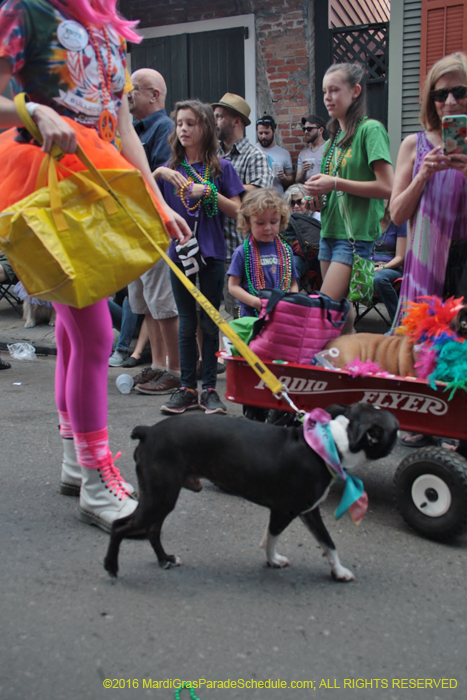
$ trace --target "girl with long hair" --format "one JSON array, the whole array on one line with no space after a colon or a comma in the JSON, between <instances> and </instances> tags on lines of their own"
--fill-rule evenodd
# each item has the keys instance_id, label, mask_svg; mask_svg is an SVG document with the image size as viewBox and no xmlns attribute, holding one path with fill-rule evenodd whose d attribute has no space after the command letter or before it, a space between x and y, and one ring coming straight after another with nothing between
<instances>
[{"instance_id":1,"label":"girl with long hair","mask_svg":"<svg viewBox=\"0 0 467 700\"><path fill-rule=\"evenodd\" d=\"M172 158L166 165L156 169L154 174L158 181L163 195L169 205L185 219L194 233L187 247L171 244L169 255L193 282L198 277L200 291L218 310L222 299L226 246L223 231L225 216L236 218L244 188L231 163L217 157L218 144L212 107L195 99L176 103L173 114L175 129L169 140L172 150ZM161 409L166 413L180 413L199 406L208 413L226 413L226 409L215 390L217 377L218 328L202 308L200 314L202 377L202 393L198 400L196 367L198 358L197 341L198 316L195 299L175 275L171 273L172 287L179 315L179 338L181 387Z\"/></svg>"},{"instance_id":2,"label":"girl with long hair","mask_svg":"<svg viewBox=\"0 0 467 700\"><path fill-rule=\"evenodd\" d=\"M4 91L11 78L15 92L26 92L28 101L26 107L42 135L43 147L39 147L24 129L13 102L0 96L0 128L10 129L0 136L0 151L2 166L2 187L0 191L0 211L34 191L38 172L43 159L55 142L65 154L60 163L75 171L85 169L74 153L79 142L98 168L138 168L142 173L171 235L182 240L188 239L189 232L184 221L165 204L149 169L143 148L133 128L127 101L131 85L126 68L126 39L137 42L141 39L134 31L135 22L126 22L116 11L116 0L7 0L0 8L0 94ZM123 480L110 452L107 428L107 375L113 337L107 298L80 310L59 303L54 304L57 314L56 334L57 350L56 377L56 400L64 449L60 490L65 495L80 495L80 519L110 532L113 520L132 514L138 502L131 496L132 488ZM117 131L121 141L121 155L115 146Z\"/></svg>"},{"instance_id":3,"label":"girl with long hair","mask_svg":"<svg viewBox=\"0 0 467 700\"><path fill-rule=\"evenodd\" d=\"M328 68L323 79L324 102L330 117L327 127L331 137L325 147L321 164L321 173L313 176L304 184L307 194L315 199L321 211L322 226L319 258L321 262L323 281L321 291L334 299L339 299L348 295L354 254L352 244L348 239L354 239L356 253L366 259L370 258L374 242L380 235L379 223L384 213L384 200L389 198L392 186L393 174L389 151L389 139L386 131L380 123L367 117L366 90L363 66L357 63L334 64ZM354 313L349 313L343 333L353 332Z\"/></svg>"}]
</instances>

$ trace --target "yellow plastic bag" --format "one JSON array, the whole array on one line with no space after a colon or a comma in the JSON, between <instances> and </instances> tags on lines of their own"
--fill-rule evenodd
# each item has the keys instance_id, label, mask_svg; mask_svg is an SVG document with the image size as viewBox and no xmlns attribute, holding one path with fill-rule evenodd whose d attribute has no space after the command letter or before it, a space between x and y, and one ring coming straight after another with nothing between
<instances>
[{"instance_id":1,"label":"yellow plastic bag","mask_svg":"<svg viewBox=\"0 0 467 700\"><path fill-rule=\"evenodd\" d=\"M70 174L64 180L57 182L56 167L63 167L50 155L44 161L49 183L0 214L0 248L5 254L30 295L44 300L58 302L79 308L85 307L112 294L140 276L160 259L160 253L156 249L156 243L165 251L170 241L162 220L140 172L136 170L96 170L79 147L76 155L87 165L88 170Z\"/></svg>"}]
</instances>

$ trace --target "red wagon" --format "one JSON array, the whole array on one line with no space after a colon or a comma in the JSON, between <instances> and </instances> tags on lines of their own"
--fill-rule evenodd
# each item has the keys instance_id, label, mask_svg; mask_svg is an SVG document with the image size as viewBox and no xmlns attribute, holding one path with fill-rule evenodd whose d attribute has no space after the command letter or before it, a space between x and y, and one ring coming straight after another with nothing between
<instances>
[{"instance_id":1,"label":"red wagon","mask_svg":"<svg viewBox=\"0 0 467 700\"><path fill-rule=\"evenodd\" d=\"M444 391L446 385L438 384L436 390L424 381L405 377L351 376L346 370L333 370L312 366L278 362L263 362L285 387L290 398L298 409L306 411L336 403L350 404L356 402L369 403L393 412L399 420L401 430L467 441L467 392L459 389L449 401L449 392ZM457 452L434 446L416 449L399 464L394 477L396 503L404 520L422 535L441 540L450 539L467 531L467 460ZM226 380L226 398L231 401L258 407L288 411L294 411L284 398L278 400L243 358L226 356L227 365Z\"/></svg>"}]
</instances>

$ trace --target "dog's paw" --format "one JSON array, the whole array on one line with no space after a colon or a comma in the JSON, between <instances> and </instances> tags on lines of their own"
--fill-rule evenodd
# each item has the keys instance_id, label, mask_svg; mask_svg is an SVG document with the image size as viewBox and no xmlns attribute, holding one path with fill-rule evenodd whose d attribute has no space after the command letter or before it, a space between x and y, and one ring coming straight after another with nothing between
<instances>
[{"instance_id":1,"label":"dog's paw","mask_svg":"<svg viewBox=\"0 0 467 700\"><path fill-rule=\"evenodd\" d=\"M30 321L26 321L25 325L23 326L26 328L31 328L35 327L36 324L34 320L33 322L32 320Z\"/></svg>"},{"instance_id":2,"label":"dog's paw","mask_svg":"<svg viewBox=\"0 0 467 700\"><path fill-rule=\"evenodd\" d=\"M340 566L332 570L332 576L335 581L340 582L348 582L356 579L354 575L349 569L342 566Z\"/></svg>"},{"instance_id":3,"label":"dog's paw","mask_svg":"<svg viewBox=\"0 0 467 700\"><path fill-rule=\"evenodd\" d=\"M106 559L104 561L104 568L108 573L111 578L117 578L118 572L118 565L112 563Z\"/></svg>"},{"instance_id":4,"label":"dog's paw","mask_svg":"<svg viewBox=\"0 0 467 700\"><path fill-rule=\"evenodd\" d=\"M55 320L50 320L48 324L50 327L54 327L55 325Z\"/></svg>"},{"instance_id":5,"label":"dog's paw","mask_svg":"<svg viewBox=\"0 0 467 700\"><path fill-rule=\"evenodd\" d=\"M267 560L267 564L269 567L276 568L284 568L290 565L290 563L288 559L284 556L276 553L273 558Z\"/></svg>"},{"instance_id":6,"label":"dog's paw","mask_svg":"<svg viewBox=\"0 0 467 700\"><path fill-rule=\"evenodd\" d=\"M168 555L167 559L159 562L160 567L164 569L168 569L183 565L182 564L182 561L180 557L172 555Z\"/></svg>"}]
</instances>

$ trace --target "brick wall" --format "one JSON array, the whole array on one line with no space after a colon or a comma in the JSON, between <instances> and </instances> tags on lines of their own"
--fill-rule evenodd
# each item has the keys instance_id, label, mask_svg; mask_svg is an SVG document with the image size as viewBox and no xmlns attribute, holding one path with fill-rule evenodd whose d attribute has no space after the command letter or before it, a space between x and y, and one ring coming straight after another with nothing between
<instances>
[{"instance_id":1,"label":"brick wall","mask_svg":"<svg viewBox=\"0 0 467 700\"><path fill-rule=\"evenodd\" d=\"M160 26L255 13L256 35L257 94L257 116L267 113L272 114L278 123L277 142L290 151L295 166L298 153L304 147L301 128L301 117L313 110L315 106L313 53L314 42L313 21L313 2L301 2L297 0L205 0L201 4L188 0L120 0L121 11L127 17L140 19L140 27Z\"/></svg>"}]
</instances>

